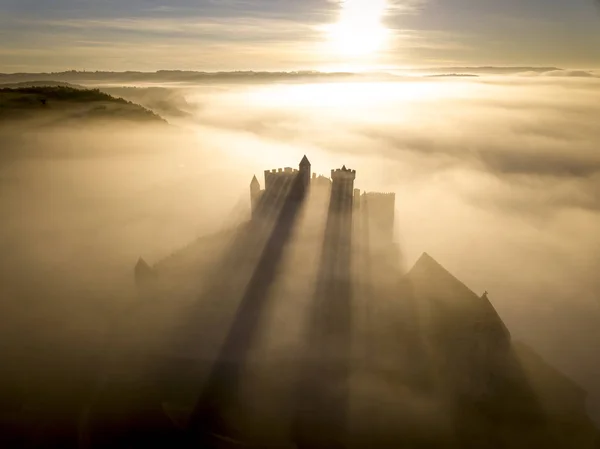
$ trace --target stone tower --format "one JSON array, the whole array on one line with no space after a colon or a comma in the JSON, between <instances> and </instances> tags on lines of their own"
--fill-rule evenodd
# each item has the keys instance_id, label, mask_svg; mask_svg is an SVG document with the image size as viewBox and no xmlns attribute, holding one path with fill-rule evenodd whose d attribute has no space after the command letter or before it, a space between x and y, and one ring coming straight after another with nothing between
<instances>
[{"instance_id":1,"label":"stone tower","mask_svg":"<svg viewBox=\"0 0 600 449\"><path fill-rule=\"evenodd\" d=\"M311 179L311 164L305 154L299 165L299 173L302 178L302 183L306 191L310 185Z\"/></svg>"},{"instance_id":2,"label":"stone tower","mask_svg":"<svg viewBox=\"0 0 600 449\"><path fill-rule=\"evenodd\" d=\"M356 177L356 171L348 169L344 166L341 169L331 170L332 188L332 200L335 200L340 206L344 210L348 208L352 210L354 194L354 181Z\"/></svg>"},{"instance_id":3,"label":"stone tower","mask_svg":"<svg viewBox=\"0 0 600 449\"><path fill-rule=\"evenodd\" d=\"M395 204L395 193L365 192L360 198L361 211L369 232L370 245L386 247L394 240Z\"/></svg>"},{"instance_id":4,"label":"stone tower","mask_svg":"<svg viewBox=\"0 0 600 449\"><path fill-rule=\"evenodd\" d=\"M258 180L255 175L251 182L250 187L251 203L251 207L252 215L254 216L256 208L257 207L261 192L260 185Z\"/></svg>"},{"instance_id":5,"label":"stone tower","mask_svg":"<svg viewBox=\"0 0 600 449\"><path fill-rule=\"evenodd\" d=\"M341 169L331 170L332 186L329 213L333 215L331 218L337 221L336 230L340 255L343 251L349 251L351 238L353 209L354 187L354 182L356 175L356 171L348 169L344 165Z\"/></svg>"}]
</instances>

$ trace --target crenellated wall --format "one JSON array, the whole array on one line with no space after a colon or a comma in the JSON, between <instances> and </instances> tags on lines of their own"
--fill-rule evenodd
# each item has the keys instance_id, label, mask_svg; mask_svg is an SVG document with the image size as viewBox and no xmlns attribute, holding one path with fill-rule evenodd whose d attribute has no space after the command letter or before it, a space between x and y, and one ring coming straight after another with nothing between
<instances>
[{"instance_id":1,"label":"crenellated wall","mask_svg":"<svg viewBox=\"0 0 600 449\"><path fill-rule=\"evenodd\" d=\"M350 179L354 180L356 177L356 170L347 169L344 165L341 169L332 169L331 172L331 176L332 180L339 179Z\"/></svg>"},{"instance_id":2,"label":"crenellated wall","mask_svg":"<svg viewBox=\"0 0 600 449\"><path fill-rule=\"evenodd\" d=\"M284 167L286 168L281 168L269 170L265 170L264 172L265 186L265 190L270 188L278 180L284 179L288 179L293 176L297 175L299 171L298 169L294 169L290 167Z\"/></svg>"}]
</instances>

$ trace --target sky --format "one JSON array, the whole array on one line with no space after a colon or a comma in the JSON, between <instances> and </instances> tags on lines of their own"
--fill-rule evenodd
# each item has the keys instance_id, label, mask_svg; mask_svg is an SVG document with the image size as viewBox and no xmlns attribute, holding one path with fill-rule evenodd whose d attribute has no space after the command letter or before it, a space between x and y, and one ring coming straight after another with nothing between
<instances>
[{"instance_id":1,"label":"sky","mask_svg":"<svg viewBox=\"0 0 600 449\"><path fill-rule=\"evenodd\" d=\"M175 0L168 2L158 0L0 0L0 72L82 70L133 70L150 71L168 69L218 71L233 70L369 70L432 66L510 65L526 66L554 66L570 68L600 68L600 7L594 0L358 0Z\"/></svg>"}]
</instances>

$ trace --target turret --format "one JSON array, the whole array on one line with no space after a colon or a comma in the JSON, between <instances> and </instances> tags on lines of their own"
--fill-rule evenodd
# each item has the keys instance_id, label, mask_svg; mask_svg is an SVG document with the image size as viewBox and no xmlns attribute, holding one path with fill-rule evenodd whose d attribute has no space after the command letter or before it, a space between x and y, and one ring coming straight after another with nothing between
<instances>
[{"instance_id":1,"label":"turret","mask_svg":"<svg viewBox=\"0 0 600 449\"><path fill-rule=\"evenodd\" d=\"M305 189L309 188L311 177L311 164L305 154L299 165L299 169L300 175L302 178Z\"/></svg>"},{"instance_id":2,"label":"turret","mask_svg":"<svg viewBox=\"0 0 600 449\"><path fill-rule=\"evenodd\" d=\"M259 199L261 190L259 182L256 176L254 176L251 182L250 186L251 202L251 207L253 216Z\"/></svg>"},{"instance_id":3,"label":"turret","mask_svg":"<svg viewBox=\"0 0 600 449\"><path fill-rule=\"evenodd\" d=\"M356 177L356 170L347 169L344 165L341 169L331 170L331 177L333 184L334 189L336 188L340 188L348 195L352 198L354 195L354 181Z\"/></svg>"},{"instance_id":4,"label":"turret","mask_svg":"<svg viewBox=\"0 0 600 449\"><path fill-rule=\"evenodd\" d=\"M341 169L331 170L332 188L332 198L335 198L340 204L344 204L343 208L349 207L352 208L354 193L354 182L356 175L356 171L349 169L344 165Z\"/></svg>"},{"instance_id":5,"label":"turret","mask_svg":"<svg viewBox=\"0 0 600 449\"><path fill-rule=\"evenodd\" d=\"M250 188L251 194L258 193L260 190L260 185L258 180L256 176L253 176L250 186Z\"/></svg>"},{"instance_id":6,"label":"turret","mask_svg":"<svg viewBox=\"0 0 600 449\"><path fill-rule=\"evenodd\" d=\"M332 170L331 171L331 176L332 180L349 180L354 181L356 177L356 170L347 169L345 165L340 169Z\"/></svg>"}]
</instances>

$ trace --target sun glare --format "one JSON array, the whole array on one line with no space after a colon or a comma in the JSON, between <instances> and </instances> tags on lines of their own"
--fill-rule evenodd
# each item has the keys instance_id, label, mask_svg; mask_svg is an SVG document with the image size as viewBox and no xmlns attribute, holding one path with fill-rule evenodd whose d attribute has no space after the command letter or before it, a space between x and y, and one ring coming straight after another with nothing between
<instances>
[{"instance_id":1,"label":"sun glare","mask_svg":"<svg viewBox=\"0 0 600 449\"><path fill-rule=\"evenodd\" d=\"M352 57L362 57L371 55L381 49L387 40L388 30L382 25L382 19L387 7L387 0L342 0L341 5L340 17L338 22L327 27L328 41L335 53L341 56Z\"/></svg>"}]
</instances>

